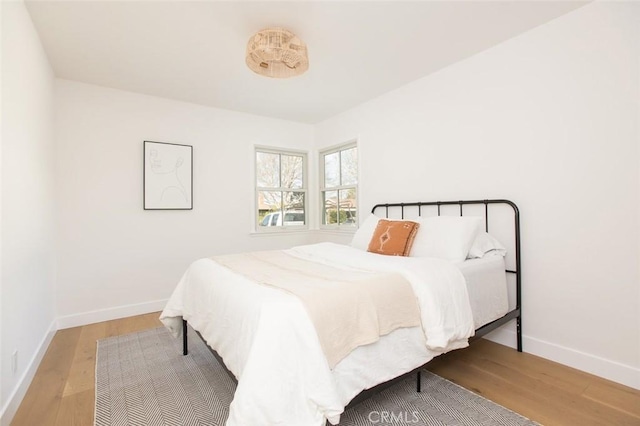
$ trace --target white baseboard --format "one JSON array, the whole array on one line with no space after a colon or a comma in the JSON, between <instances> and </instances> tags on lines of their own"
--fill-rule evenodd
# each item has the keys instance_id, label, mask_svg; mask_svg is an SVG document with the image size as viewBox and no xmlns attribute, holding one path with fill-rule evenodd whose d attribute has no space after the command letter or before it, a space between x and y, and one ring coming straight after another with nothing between
<instances>
[{"instance_id":1,"label":"white baseboard","mask_svg":"<svg viewBox=\"0 0 640 426\"><path fill-rule=\"evenodd\" d=\"M167 303L167 299L127 305L104 309L91 311L59 317L57 323L58 329L63 329L95 323L144 314L152 312L161 311Z\"/></svg>"},{"instance_id":2,"label":"white baseboard","mask_svg":"<svg viewBox=\"0 0 640 426\"><path fill-rule=\"evenodd\" d=\"M594 375L640 390L640 368L627 365L542 340L524 335L523 340L523 351ZM489 340L511 347L516 348L516 331L509 328L515 328L515 326L506 325L485 336Z\"/></svg>"},{"instance_id":3,"label":"white baseboard","mask_svg":"<svg viewBox=\"0 0 640 426\"><path fill-rule=\"evenodd\" d=\"M5 405L0 412L0 426L9 426L21 403L49 346L57 330L57 321L54 319L37 348L35 353L29 362L24 372L18 381L16 386L7 401Z\"/></svg>"}]
</instances>

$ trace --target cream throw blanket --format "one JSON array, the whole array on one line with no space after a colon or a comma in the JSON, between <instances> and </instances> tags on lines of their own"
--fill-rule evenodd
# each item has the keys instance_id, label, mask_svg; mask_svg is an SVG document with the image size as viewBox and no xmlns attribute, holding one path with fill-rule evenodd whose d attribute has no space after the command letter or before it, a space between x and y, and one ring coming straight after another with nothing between
<instances>
[{"instance_id":1,"label":"cream throw blanket","mask_svg":"<svg viewBox=\"0 0 640 426\"><path fill-rule=\"evenodd\" d=\"M419 305L410 283L400 273L376 273L360 270L340 268L299 258L282 251L265 251L213 257L214 261L255 282L289 292L299 298L308 312L317 332L321 346L331 369L355 348L375 342L382 336L402 327L421 326Z\"/></svg>"}]
</instances>

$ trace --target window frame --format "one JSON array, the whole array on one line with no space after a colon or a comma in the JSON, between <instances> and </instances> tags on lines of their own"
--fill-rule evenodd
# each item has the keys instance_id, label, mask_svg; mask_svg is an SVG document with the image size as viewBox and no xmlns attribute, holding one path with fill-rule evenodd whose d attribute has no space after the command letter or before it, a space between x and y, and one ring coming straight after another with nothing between
<instances>
[{"instance_id":1,"label":"window frame","mask_svg":"<svg viewBox=\"0 0 640 426\"><path fill-rule=\"evenodd\" d=\"M359 149L357 139L356 139L318 151L319 187L319 229L353 233L359 228L359 211L356 210L355 223L346 225L338 223L332 224L324 224L325 214L324 193L328 191L337 191L351 189L355 189L356 208L359 209L360 160ZM358 154L356 163L357 167L356 180L356 184L346 185L340 185L333 187L325 187L325 156L348 150L353 148L356 148ZM338 168L340 175L342 171L339 163Z\"/></svg>"},{"instance_id":2,"label":"window frame","mask_svg":"<svg viewBox=\"0 0 640 426\"><path fill-rule=\"evenodd\" d=\"M253 151L254 173L253 185L254 187L254 199L253 228L256 233L271 233L294 232L309 231L309 213L308 209L309 203L308 196L309 192L308 177L308 155L307 151L283 148L255 145ZM304 195L304 225L284 225L284 211L280 210L283 220L283 225L279 226L261 226L259 221L260 213L260 197L259 195L261 191L286 192L302 192ZM257 159L258 153L275 154L280 155L302 157L302 188L269 187L262 187L258 186L258 163ZM280 184L282 184L282 170L280 167ZM269 220L273 221L274 217ZM278 213L277 211L270 213Z\"/></svg>"}]
</instances>

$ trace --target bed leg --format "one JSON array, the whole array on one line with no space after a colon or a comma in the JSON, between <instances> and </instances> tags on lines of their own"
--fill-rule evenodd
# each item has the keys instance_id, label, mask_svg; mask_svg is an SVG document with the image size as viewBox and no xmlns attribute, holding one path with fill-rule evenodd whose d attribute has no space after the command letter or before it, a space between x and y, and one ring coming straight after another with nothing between
<instances>
[{"instance_id":1,"label":"bed leg","mask_svg":"<svg viewBox=\"0 0 640 426\"><path fill-rule=\"evenodd\" d=\"M417 372L417 389L416 389L419 394L421 391L421 372L419 369Z\"/></svg>"},{"instance_id":2,"label":"bed leg","mask_svg":"<svg viewBox=\"0 0 640 426\"><path fill-rule=\"evenodd\" d=\"M182 322L183 330L183 355L188 355L188 336L187 329L188 331L187 325L187 321L183 319Z\"/></svg>"},{"instance_id":3,"label":"bed leg","mask_svg":"<svg viewBox=\"0 0 640 426\"><path fill-rule=\"evenodd\" d=\"M517 351L522 353L523 349L522 336L522 331L521 316L518 316L516 320L517 334Z\"/></svg>"}]
</instances>

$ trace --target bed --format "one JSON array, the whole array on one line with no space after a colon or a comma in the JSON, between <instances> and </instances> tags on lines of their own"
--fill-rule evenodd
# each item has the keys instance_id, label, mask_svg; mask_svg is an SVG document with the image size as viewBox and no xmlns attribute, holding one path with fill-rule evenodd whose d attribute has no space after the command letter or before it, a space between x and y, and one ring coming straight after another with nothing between
<instances>
[{"instance_id":1,"label":"bed","mask_svg":"<svg viewBox=\"0 0 640 426\"><path fill-rule=\"evenodd\" d=\"M420 306L418 325L394 328L333 358L334 352L329 352L308 305L303 304L295 295L269 286L274 273L257 268L258 263L235 263L234 256L198 260L189 267L161 315L161 320L176 337L182 335L185 355L188 351L187 323L199 334L238 384L227 422L228 426L259 425L279 425L320 426L326 423L337 424L344 410L410 374L417 374L419 387L419 369L439 354L468 346L469 342L513 320L516 322L517 350L522 351L521 324L521 291L519 210L513 202L506 200L452 201L379 204L372 209L372 215L362 222L351 246L324 243L293 248L277 256L285 258L287 268L305 272L318 264L337 269L327 275L369 273L376 275L398 271L412 288ZM363 251L356 240L366 241L369 230L365 229L381 217L399 221L410 219L433 232L417 233L415 245L421 235L436 235L441 227L432 228L438 217L448 223L452 208L456 209L456 217L466 217L465 224L481 220L484 229L475 233L466 250L470 253L478 248L478 240L499 222L495 231L509 229L512 239L507 258L494 247L487 251L499 255L483 256L473 259L442 259L430 257L428 250L421 256L383 256ZM257 255L251 262L272 262L272 253ZM509 300L509 281L513 286L511 308ZM341 317L333 311L327 317ZM506 206L510 214L503 214ZM512 223L505 227L505 219Z\"/></svg>"}]
</instances>

